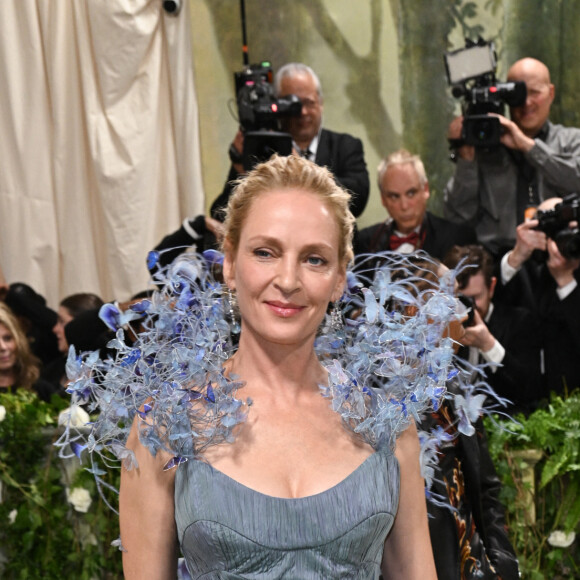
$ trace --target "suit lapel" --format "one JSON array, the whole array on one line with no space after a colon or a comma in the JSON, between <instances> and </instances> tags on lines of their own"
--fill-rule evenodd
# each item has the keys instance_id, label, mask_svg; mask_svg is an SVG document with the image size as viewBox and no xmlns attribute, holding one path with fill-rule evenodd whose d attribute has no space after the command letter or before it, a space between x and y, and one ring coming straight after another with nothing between
<instances>
[{"instance_id":1,"label":"suit lapel","mask_svg":"<svg viewBox=\"0 0 580 580\"><path fill-rule=\"evenodd\" d=\"M319 141L318 145L315 159L315 163L320 166L324 166L331 167L331 151L329 135L328 130L322 129L320 133Z\"/></svg>"}]
</instances>

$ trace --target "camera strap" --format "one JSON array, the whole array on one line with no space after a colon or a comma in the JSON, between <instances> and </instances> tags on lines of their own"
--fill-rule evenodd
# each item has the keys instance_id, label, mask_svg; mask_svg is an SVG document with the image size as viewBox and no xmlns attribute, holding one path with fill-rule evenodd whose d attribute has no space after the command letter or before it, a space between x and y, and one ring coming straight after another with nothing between
<instances>
[{"instance_id":1,"label":"camera strap","mask_svg":"<svg viewBox=\"0 0 580 580\"><path fill-rule=\"evenodd\" d=\"M537 176L537 172L535 168L529 164L525 157L521 152L507 149L517 169L516 200L516 211L517 225L524 221L528 208L535 208L539 203Z\"/></svg>"}]
</instances>

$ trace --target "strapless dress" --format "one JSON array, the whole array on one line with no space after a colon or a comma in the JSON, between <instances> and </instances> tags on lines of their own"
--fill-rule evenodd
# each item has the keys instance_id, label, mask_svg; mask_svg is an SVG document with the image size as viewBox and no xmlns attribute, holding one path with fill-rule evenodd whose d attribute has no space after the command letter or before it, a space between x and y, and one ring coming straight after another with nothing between
<instances>
[{"instance_id":1,"label":"strapless dress","mask_svg":"<svg viewBox=\"0 0 580 580\"><path fill-rule=\"evenodd\" d=\"M279 498L266 495L249 488L201 461L191 460L180 466L176 473L175 492L175 516L180 544L190 575L195 579L323 579L342 578L366 580L379 579L384 544L397 512L399 493L399 465L391 449L386 447L369 456L359 467L338 484L321 493L301 498Z\"/></svg>"}]
</instances>

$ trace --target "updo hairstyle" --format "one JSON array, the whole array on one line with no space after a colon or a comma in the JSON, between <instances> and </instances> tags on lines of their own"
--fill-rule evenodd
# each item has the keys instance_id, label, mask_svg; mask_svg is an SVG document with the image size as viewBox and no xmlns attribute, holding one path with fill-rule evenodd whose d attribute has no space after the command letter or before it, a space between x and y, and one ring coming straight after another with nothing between
<instances>
[{"instance_id":1,"label":"updo hairstyle","mask_svg":"<svg viewBox=\"0 0 580 580\"><path fill-rule=\"evenodd\" d=\"M353 259L352 239L355 220L349 208L350 194L337 184L329 170L301 157L295 155L283 156L275 155L269 160L259 164L244 177L237 180L236 185L227 205L224 226L224 238L221 249L237 252L242 228L254 201L263 194L274 191L295 189L313 193L319 197L334 216L339 229L339 243L338 252L340 262L346 265Z\"/></svg>"}]
</instances>

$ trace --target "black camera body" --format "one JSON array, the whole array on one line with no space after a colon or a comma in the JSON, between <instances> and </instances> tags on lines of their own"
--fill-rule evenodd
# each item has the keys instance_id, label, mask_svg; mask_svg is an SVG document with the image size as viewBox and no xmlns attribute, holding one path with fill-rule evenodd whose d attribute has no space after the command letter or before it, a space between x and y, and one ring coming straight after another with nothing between
<instances>
[{"instance_id":1,"label":"black camera body","mask_svg":"<svg viewBox=\"0 0 580 580\"><path fill-rule=\"evenodd\" d=\"M475 310L476 308L474 299L463 294L459 293L457 296L458 300L466 307L467 314L465 320L462 321L462 325L466 328L470 327L475 325Z\"/></svg>"},{"instance_id":2,"label":"black camera body","mask_svg":"<svg viewBox=\"0 0 580 580\"><path fill-rule=\"evenodd\" d=\"M296 95L291 95L280 98L276 97L273 85L273 71L269 62L263 62L259 64L250 65L240 72L234 73L239 124L244 134L244 148L242 160L245 170L249 170L258 162L268 160L274 152L283 155L289 155L292 150L292 139L290 134L282 131L282 121L285 117L299 116L303 108L300 100Z\"/></svg>"},{"instance_id":3,"label":"black camera body","mask_svg":"<svg viewBox=\"0 0 580 580\"><path fill-rule=\"evenodd\" d=\"M524 82L497 82L495 74L497 64L493 43L486 43L480 38L477 43L466 41L466 48L445 53L444 57L448 80L454 97L462 99L464 119L461 142L454 145L465 144L488 148L499 145L502 132L501 124L498 118L490 114L504 114L505 105L516 107L525 104L527 90Z\"/></svg>"},{"instance_id":4,"label":"black camera body","mask_svg":"<svg viewBox=\"0 0 580 580\"><path fill-rule=\"evenodd\" d=\"M570 228L568 224L572 221L580 222L580 199L577 193L573 193L563 198L563 201L556 205L553 209L544 211L538 210L535 216L539 223L536 229L544 232L549 237L555 241L559 251L564 258L571 259L580 258L580 230L578 227Z\"/></svg>"}]
</instances>

